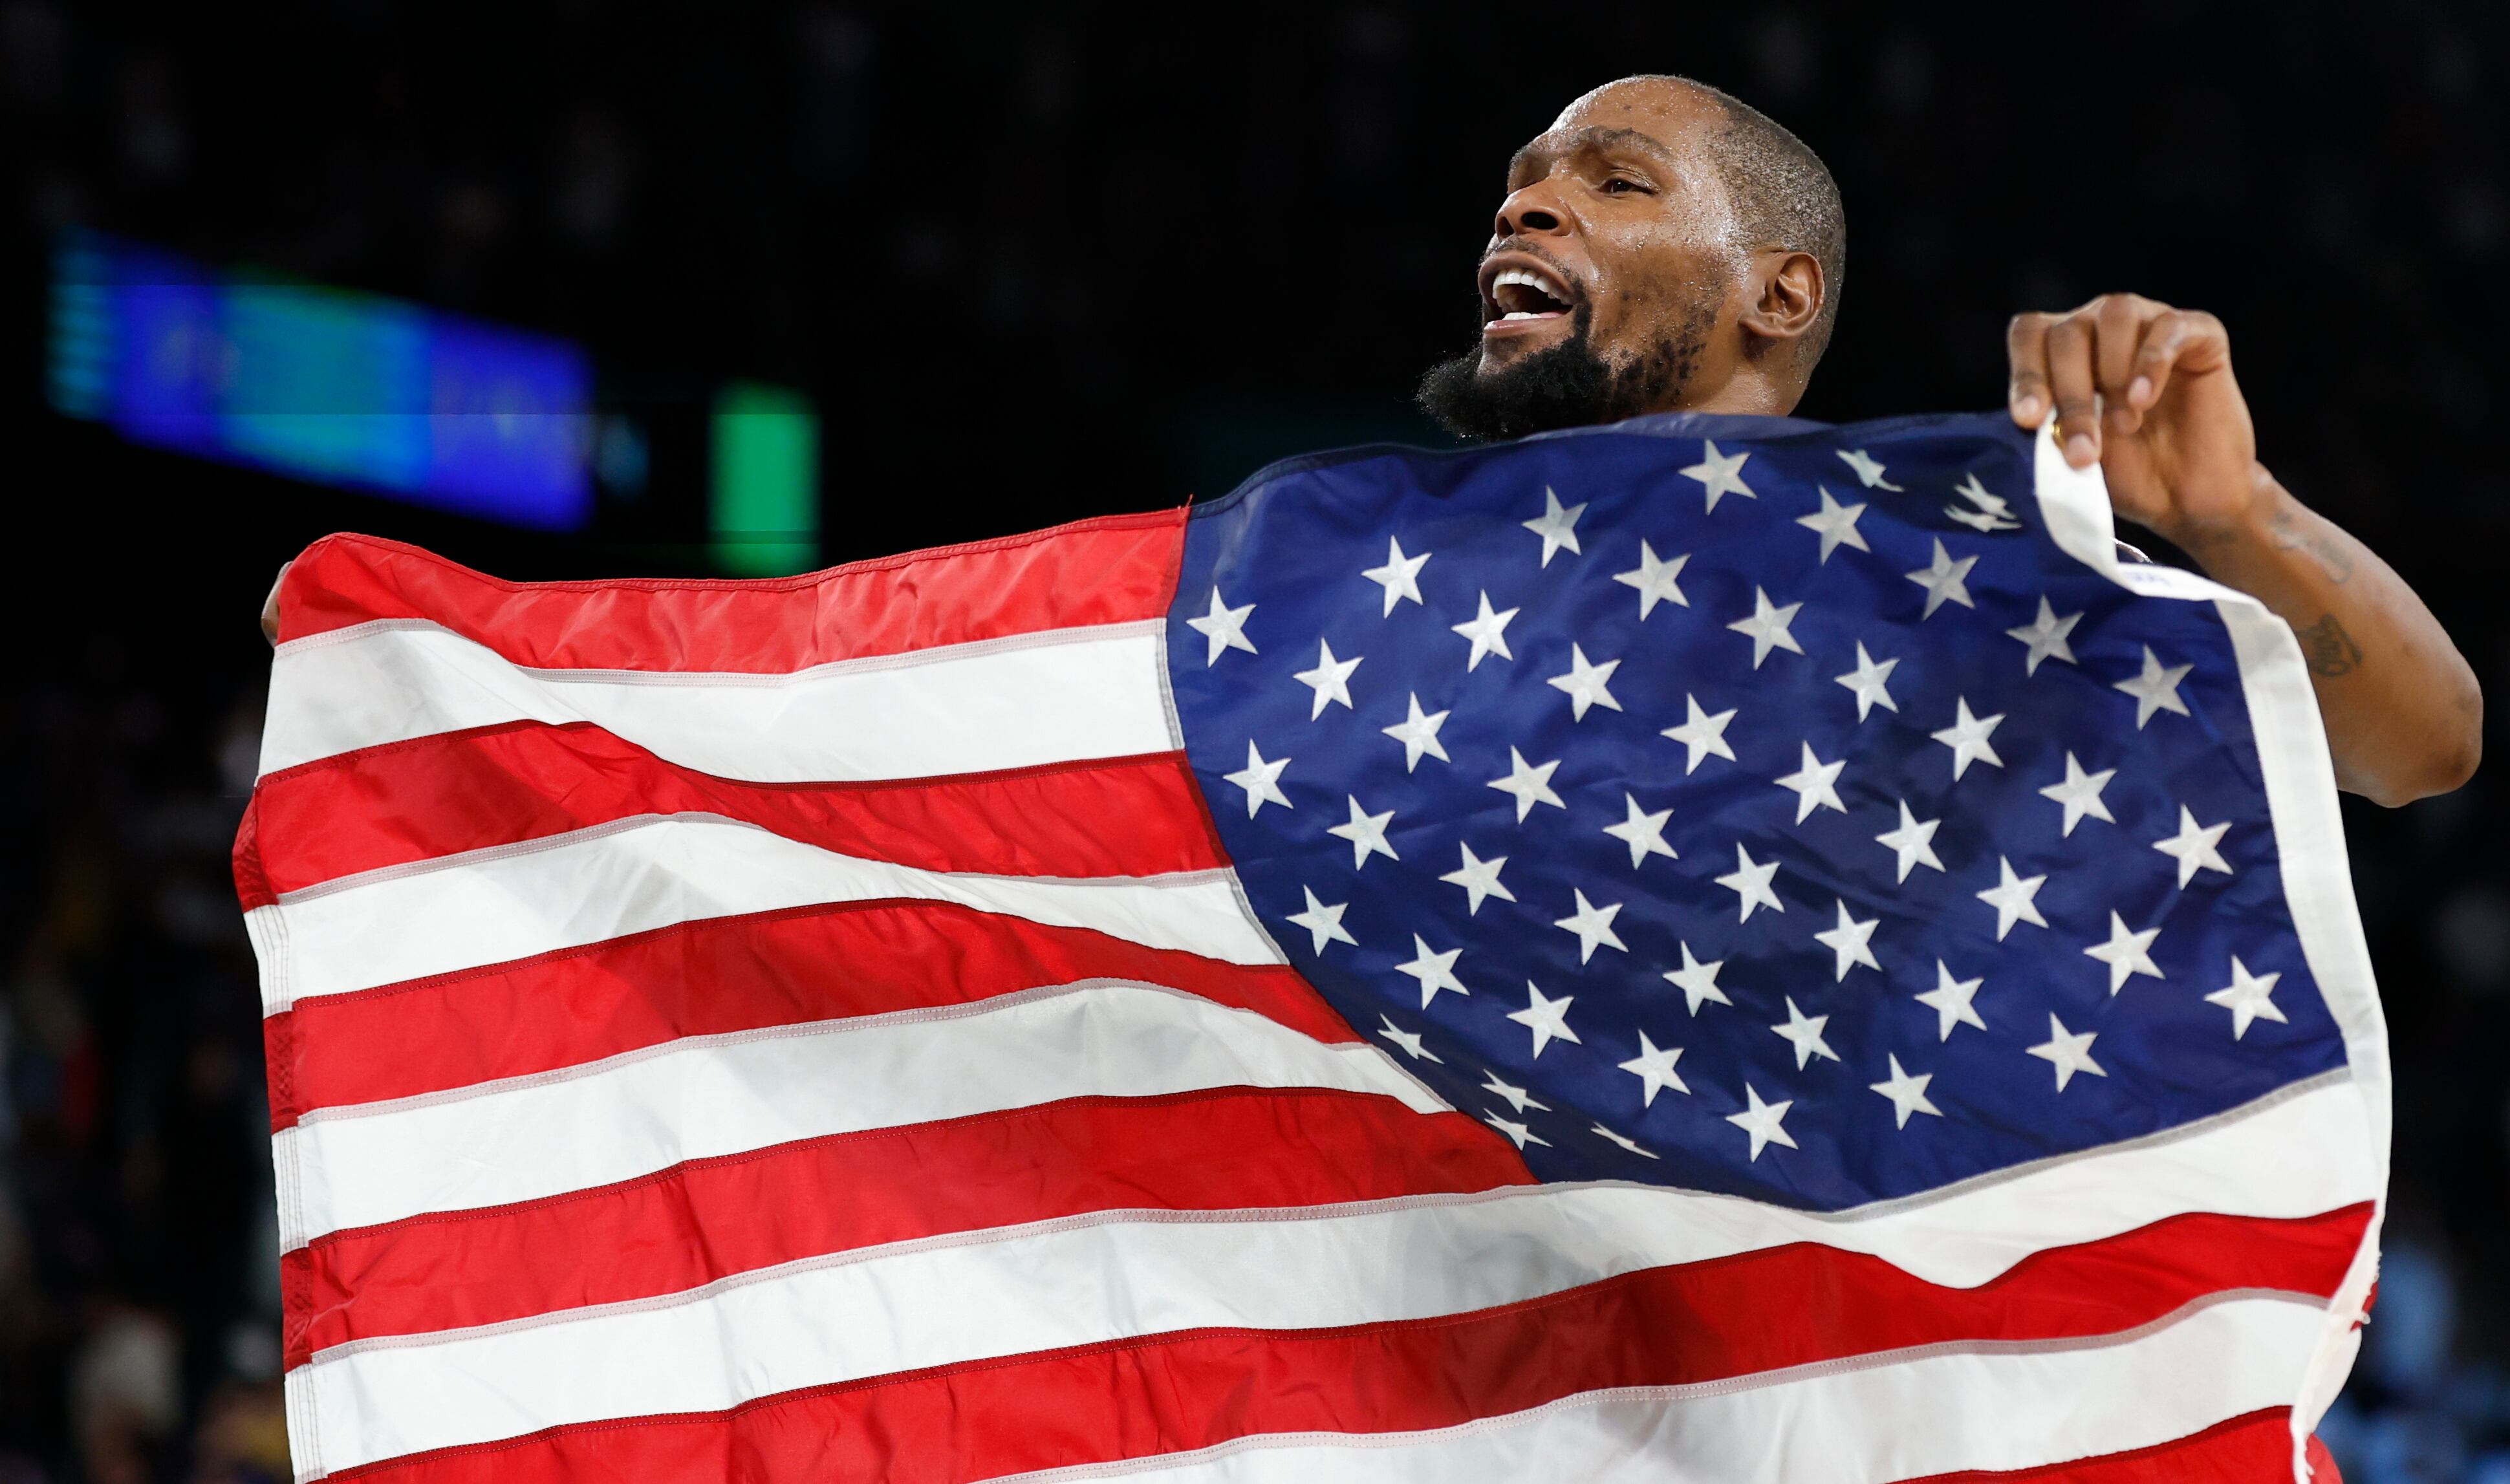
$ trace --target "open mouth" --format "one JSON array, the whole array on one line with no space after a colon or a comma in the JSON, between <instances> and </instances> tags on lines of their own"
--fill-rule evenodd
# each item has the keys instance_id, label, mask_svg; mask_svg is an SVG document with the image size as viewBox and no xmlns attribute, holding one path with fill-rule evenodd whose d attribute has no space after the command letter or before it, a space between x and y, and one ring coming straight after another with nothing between
<instances>
[{"instance_id":1,"label":"open mouth","mask_svg":"<svg viewBox=\"0 0 2510 1484\"><path fill-rule=\"evenodd\" d=\"M1570 313L1573 306L1567 288L1552 278L1522 267L1507 267L1494 275L1485 291L1485 323L1535 322L1559 318Z\"/></svg>"}]
</instances>

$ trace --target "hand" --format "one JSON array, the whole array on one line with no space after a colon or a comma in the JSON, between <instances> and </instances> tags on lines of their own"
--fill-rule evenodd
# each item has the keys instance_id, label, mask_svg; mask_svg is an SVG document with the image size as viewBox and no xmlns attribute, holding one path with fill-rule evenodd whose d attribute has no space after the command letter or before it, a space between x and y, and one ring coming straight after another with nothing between
<instances>
[{"instance_id":1,"label":"hand","mask_svg":"<svg viewBox=\"0 0 2510 1484\"><path fill-rule=\"evenodd\" d=\"M2024 313L2008 328L2010 413L2020 426L2036 429L2054 409L2061 447L2070 465L2080 469L2099 461L2116 513L2192 551L2199 544L2240 531L2260 509L2272 482L2257 463L2253 422L2231 368L2226 330L2216 317L2129 294L2107 294L2066 314Z\"/></svg>"},{"instance_id":2,"label":"hand","mask_svg":"<svg viewBox=\"0 0 2510 1484\"><path fill-rule=\"evenodd\" d=\"M279 642L280 622L279 615L279 594L293 560L283 563L267 595L260 614L260 627L265 639L275 647Z\"/></svg>"}]
</instances>

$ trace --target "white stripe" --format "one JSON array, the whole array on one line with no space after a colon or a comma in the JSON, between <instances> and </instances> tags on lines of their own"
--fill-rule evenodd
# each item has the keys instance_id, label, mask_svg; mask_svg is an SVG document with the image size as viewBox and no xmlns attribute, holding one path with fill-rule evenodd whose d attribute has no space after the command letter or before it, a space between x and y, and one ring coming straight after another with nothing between
<instances>
[{"instance_id":1,"label":"white stripe","mask_svg":"<svg viewBox=\"0 0 2510 1484\"><path fill-rule=\"evenodd\" d=\"M261 762L264 773L361 747L513 720L591 721L680 765L727 777L763 781L829 781L935 776L1171 749L1162 698L1159 621L1057 630L769 676L541 669L518 667L483 646L431 625L380 625L284 645L275 662Z\"/></svg>"},{"instance_id":2,"label":"white stripe","mask_svg":"<svg viewBox=\"0 0 2510 1484\"><path fill-rule=\"evenodd\" d=\"M2178 568L2119 562L2111 501L2098 466L2074 471L2057 449L2053 417L2035 440L2035 483L2043 518L2055 543L2093 569L2144 596L2211 603L2225 627L2236 659L2274 833L2280 877L2306 965L2345 1041L2349 1070L2363 1091L2367 1134L2381 1204L2330 1309L2307 1385L2295 1406L2293 1477L2306 1484L2305 1439L2344 1384L2360 1343L2360 1325L2376 1276L2391 1138L2391 1076L2383 1013L2356 904L2332 763L2314 687L2290 626L2255 598Z\"/></svg>"},{"instance_id":3,"label":"white stripe","mask_svg":"<svg viewBox=\"0 0 2510 1484\"><path fill-rule=\"evenodd\" d=\"M1327 1087L1385 1094L1426 1113L1444 1106L1365 1045L1327 1046L1262 1016L1152 986L1102 981L952 1007L679 1042L558 1075L316 1115L278 1135L277 1159L293 1173L298 1204L285 1237L290 1247L330 1231L552 1196L640 1176L677 1163L825 1135L973 1115L1079 1096L1148 1096L1225 1085Z\"/></svg>"},{"instance_id":4,"label":"white stripe","mask_svg":"<svg viewBox=\"0 0 2510 1484\"><path fill-rule=\"evenodd\" d=\"M265 1011L272 1014L301 1000L500 963L695 920L821 903L898 897L946 901L1052 926L1091 929L1134 942L1242 964L1277 964L1279 952L1240 909L1226 870L1136 878L1033 878L932 871L840 855L717 815L656 816L553 837L534 849L477 852L436 869L385 871L302 893L247 914L259 956Z\"/></svg>"},{"instance_id":5,"label":"white stripe","mask_svg":"<svg viewBox=\"0 0 2510 1484\"><path fill-rule=\"evenodd\" d=\"M1876 1255L1934 1283L1975 1287L2040 1248L2110 1237L2187 1210L2279 1218L2315 1214L2368 1198L2358 1093L2342 1083L2320 1087L2188 1140L2095 1155L1924 1204L1845 1219L1787 1211L1737 1199L1637 1186L1547 1186L1345 1206L1240 1213L1117 1213L894 1245L798 1263L670 1299L562 1313L504 1326L335 1347L290 1375L320 1420L319 1454L329 1467L595 1419L722 1408L784 1390L947 1363L1203 1326L1311 1328L1430 1317L1526 1300L1623 1273L1806 1240Z\"/></svg>"},{"instance_id":6,"label":"white stripe","mask_svg":"<svg viewBox=\"0 0 2510 1484\"><path fill-rule=\"evenodd\" d=\"M1772 1374L1747 1386L1712 1385L1589 1392L1524 1412L1430 1432L1259 1435L1175 1459L1161 1458L1014 1475L1025 1484L1118 1478L1160 1484L1877 1484L1972 1469L2018 1470L2170 1443L2236 1416L2286 1404L2319 1315L2319 1307L2254 1298L2212 1305L2133 1339L2014 1349L1954 1348L1848 1367L1811 1367Z\"/></svg>"},{"instance_id":7,"label":"white stripe","mask_svg":"<svg viewBox=\"0 0 2510 1484\"><path fill-rule=\"evenodd\" d=\"M2384 1019L2355 898L2333 775L2314 692L2291 627L2253 599L2225 595L2216 600L2238 656L2261 769L2274 825L2280 878L2312 977L2344 1036L2350 1069L2363 1087L2383 1199L2328 1312L2317 1358L2294 1411L2294 1478L2306 1484L2306 1440L2341 1389L2355 1361L2377 1271L2391 1136L2390 1071Z\"/></svg>"}]
</instances>

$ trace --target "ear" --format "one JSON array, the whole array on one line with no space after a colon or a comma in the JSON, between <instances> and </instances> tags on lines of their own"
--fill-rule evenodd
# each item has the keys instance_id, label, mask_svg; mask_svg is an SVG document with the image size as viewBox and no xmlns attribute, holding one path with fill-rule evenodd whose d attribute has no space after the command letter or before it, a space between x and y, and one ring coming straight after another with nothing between
<instances>
[{"instance_id":1,"label":"ear","mask_svg":"<svg viewBox=\"0 0 2510 1484\"><path fill-rule=\"evenodd\" d=\"M1746 334L1746 356L1757 357L1771 349L1799 340L1812 328L1826 300L1827 286L1818 261L1807 252L1771 249L1757 253L1747 273L1748 299L1737 321Z\"/></svg>"}]
</instances>

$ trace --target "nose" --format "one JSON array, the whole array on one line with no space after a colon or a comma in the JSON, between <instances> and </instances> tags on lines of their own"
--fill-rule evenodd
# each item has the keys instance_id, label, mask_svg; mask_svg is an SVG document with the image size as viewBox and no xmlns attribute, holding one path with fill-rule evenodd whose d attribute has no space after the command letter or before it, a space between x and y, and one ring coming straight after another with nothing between
<instances>
[{"instance_id":1,"label":"nose","mask_svg":"<svg viewBox=\"0 0 2510 1484\"><path fill-rule=\"evenodd\" d=\"M1494 233L1498 237L1564 235L1568 229L1568 221L1546 180L1534 182L1511 193L1502 204L1495 222Z\"/></svg>"}]
</instances>

